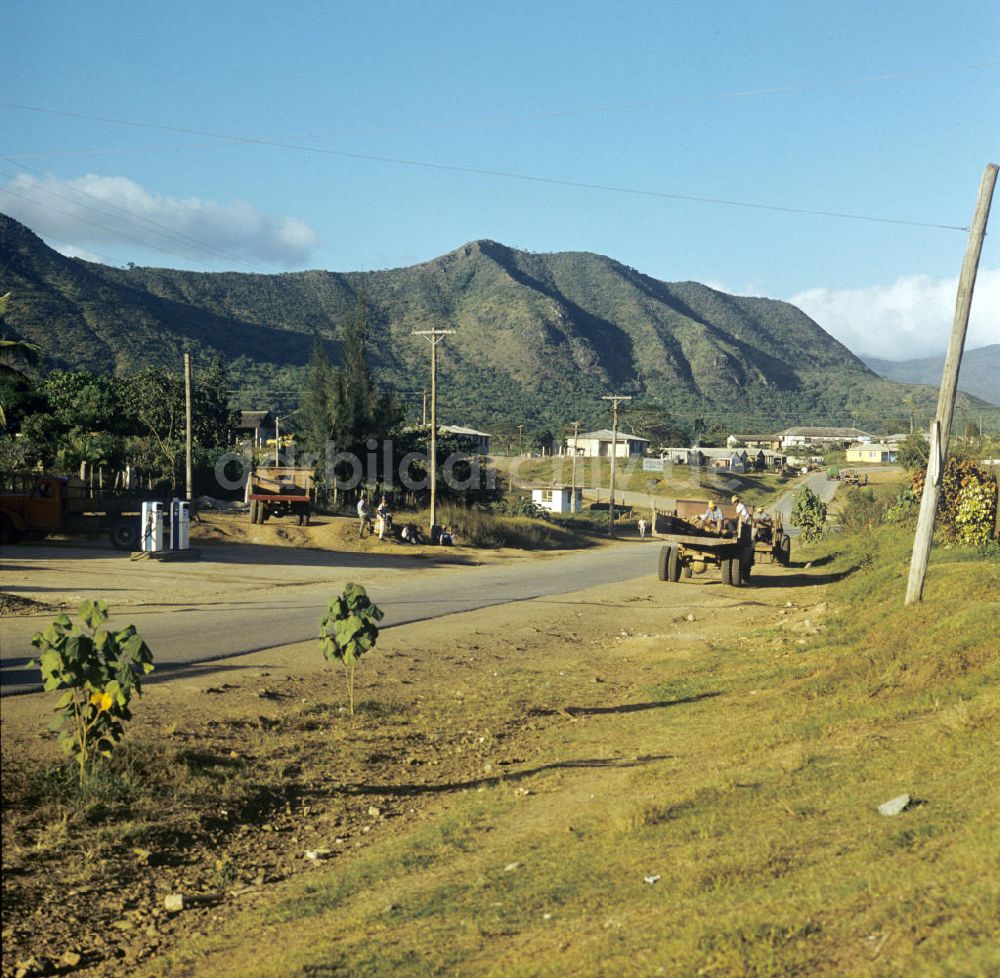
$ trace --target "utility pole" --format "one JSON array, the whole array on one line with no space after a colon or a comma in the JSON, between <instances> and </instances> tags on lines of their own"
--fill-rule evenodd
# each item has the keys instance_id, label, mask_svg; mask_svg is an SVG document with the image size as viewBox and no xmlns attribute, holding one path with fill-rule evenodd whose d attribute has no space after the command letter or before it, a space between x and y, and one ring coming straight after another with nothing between
<instances>
[{"instance_id":1,"label":"utility pole","mask_svg":"<svg viewBox=\"0 0 1000 978\"><path fill-rule=\"evenodd\" d=\"M572 467L572 484L571 507L571 512L576 512L576 481L579 431L581 423L578 421L573 422L574 430Z\"/></svg>"},{"instance_id":2,"label":"utility pole","mask_svg":"<svg viewBox=\"0 0 1000 978\"><path fill-rule=\"evenodd\" d=\"M611 401L613 405L613 421L611 454L609 513L609 535L614 536L615 508L615 490L618 422L619 414L619 402L631 400L631 396L613 395L602 396L602 399Z\"/></svg>"},{"instance_id":3,"label":"utility pole","mask_svg":"<svg viewBox=\"0 0 1000 978\"><path fill-rule=\"evenodd\" d=\"M425 388L422 393L422 425L426 427L427 421L427 392Z\"/></svg>"},{"instance_id":4,"label":"utility pole","mask_svg":"<svg viewBox=\"0 0 1000 978\"><path fill-rule=\"evenodd\" d=\"M518 440L519 450L519 456L523 456L523 432L524 424L519 424L515 427L517 427L519 436Z\"/></svg>"},{"instance_id":5,"label":"utility pole","mask_svg":"<svg viewBox=\"0 0 1000 978\"><path fill-rule=\"evenodd\" d=\"M280 466L279 450L280 452L280 417L276 415L275 418L275 467Z\"/></svg>"},{"instance_id":6,"label":"utility pole","mask_svg":"<svg viewBox=\"0 0 1000 978\"><path fill-rule=\"evenodd\" d=\"M186 450L186 498L189 503L193 500L193 430L192 407L192 367L190 354L185 352L183 356L185 389L185 428Z\"/></svg>"},{"instance_id":7,"label":"utility pole","mask_svg":"<svg viewBox=\"0 0 1000 978\"><path fill-rule=\"evenodd\" d=\"M943 373L936 415L930 429L930 451L915 536L905 600L906 605L920 603L932 544L934 520L940 495L942 476L947 459L948 447L956 397L958 377L967 329L976 277L999 166L991 163L986 166L982 179L958 286L954 322Z\"/></svg>"},{"instance_id":8,"label":"utility pole","mask_svg":"<svg viewBox=\"0 0 1000 978\"><path fill-rule=\"evenodd\" d=\"M431 428L430 449L430 519L429 536L432 542L437 542L436 501L437 461L436 456L436 415L437 393L437 347L446 335L454 334L454 329L436 329L413 331L413 335L425 336L431 344L432 351L431 368L431 411L430 424Z\"/></svg>"}]
</instances>

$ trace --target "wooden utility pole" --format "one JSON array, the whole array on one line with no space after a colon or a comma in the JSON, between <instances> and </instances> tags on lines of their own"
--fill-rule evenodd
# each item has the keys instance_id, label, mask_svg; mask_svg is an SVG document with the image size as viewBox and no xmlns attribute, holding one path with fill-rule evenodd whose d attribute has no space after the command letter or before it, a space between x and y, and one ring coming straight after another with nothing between
<instances>
[{"instance_id":1,"label":"wooden utility pole","mask_svg":"<svg viewBox=\"0 0 1000 978\"><path fill-rule=\"evenodd\" d=\"M612 395L602 396L602 399L611 401L613 405L613 427L612 432L610 482L609 513L609 535L614 536L615 508L615 490L617 447L617 439L619 408L619 402L631 400L631 396Z\"/></svg>"},{"instance_id":2,"label":"wooden utility pole","mask_svg":"<svg viewBox=\"0 0 1000 978\"><path fill-rule=\"evenodd\" d=\"M941 482L946 461L957 390L958 377L967 329L976 276L999 166L991 163L986 166L982 179L957 292L953 329L945 362L936 414L930 429L930 451L915 536L905 600L906 605L917 603L921 600L932 543L935 513L939 502Z\"/></svg>"},{"instance_id":3,"label":"wooden utility pole","mask_svg":"<svg viewBox=\"0 0 1000 978\"><path fill-rule=\"evenodd\" d=\"M185 427L186 449L186 498L189 503L193 500L193 430L192 407L192 366L190 353L185 352L183 356L185 391Z\"/></svg>"},{"instance_id":4,"label":"wooden utility pole","mask_svg":"<svg viewBox=\"0 0 1000 978\"><path fill-rule=\"evenodd\" d=\"M576 481L579 431L581 423L578 421L573 422L574 430L572 467L572 484L571 507L571 512L576 513L575 503L576 497Z\"/></svg>"},{"instance_id":5,"label":"wooden utility pole","mask_svg":"<svg viewBox=\"0 0 1000 978\"><path fill-rule=\"evenodd\" d=\"M519 456L523 456L523 431L525 425L521 424L516 425L518 432L518 452Z\"/></svg>"},{"instance_id":6,"label":"wooden utility pole","mask_svg":"<svg viewBox=\"0 0 1000 978\"><path fill-rule=\"evenodd\" d=\"M430 424L431 428L430 447L430 519L429 536L432 542L437 542L436 501L437 462L436 457L436 415L437 393L437 347L446 335L454 334L455 330L439 329L413 331L413 335L425 336L431 344L432 351L431 370L431 417Z\"/></svg>"}]
</instances>

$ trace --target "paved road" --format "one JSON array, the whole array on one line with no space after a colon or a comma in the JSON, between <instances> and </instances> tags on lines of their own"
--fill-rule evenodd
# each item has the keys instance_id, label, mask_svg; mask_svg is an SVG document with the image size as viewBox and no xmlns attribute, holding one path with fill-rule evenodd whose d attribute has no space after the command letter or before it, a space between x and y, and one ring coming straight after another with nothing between
<instances>
[{"instance_id":1,"label":"paved road","mask_svg":"<svg viewBox=\"0 0 1000 978\"><path fill-rule=\"evenodd\" d=\"M313 639L330 594L339 592L349 579L365 583L373 600L386 612L384 627L497 605L575 591L656 573L657 546L650 544L627 544L537 560L522 560L509 564L440 569L417 567L368 584L350 555L324 554L322 579L256 592L256 599L185 600L171 607L132 607L122 614L135 623L156 653L158 672L175 667ZM0 620L0 693L20 692L37 684L37 673L26 666L33 653L29 638L46 621L37 617ZM219 575L234 574L233 561L219 560L221 548L210 548L198 569L211 571L216 560Z\"/></svg>"},{"instance_id":2,"label":"paved road","mask_svg":"<svg viewBox=\"0 0 1000 978\"><path fill-rule=\"evenodd\" d=\"M782 514L782 520L785 531L791 538L799 535L799 529L791 525L791 516L794 500L794 494L804 487L808 487L824 502L830 502L841 485L840 481L828 479L825 470L808 475L792 489L782 495L774 506L774 510Z\"/></svg>"}]
</instances>

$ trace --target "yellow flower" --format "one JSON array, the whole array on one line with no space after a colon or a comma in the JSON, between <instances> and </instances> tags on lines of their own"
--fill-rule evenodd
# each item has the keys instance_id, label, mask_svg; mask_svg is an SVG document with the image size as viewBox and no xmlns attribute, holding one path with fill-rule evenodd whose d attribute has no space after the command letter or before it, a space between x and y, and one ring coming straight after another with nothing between
<instances>
[{"instance_id":1,"label":"yellow flower","mask_svg":"<svg viewBox=\"0 0 1000 978\"><path fill-rule=\"evenodd\" d=\"M106 692L97 691L92 696L90 702L97 707L99 713L107 711L112 706L113 698Z\"/></svg>"}]
</instances>

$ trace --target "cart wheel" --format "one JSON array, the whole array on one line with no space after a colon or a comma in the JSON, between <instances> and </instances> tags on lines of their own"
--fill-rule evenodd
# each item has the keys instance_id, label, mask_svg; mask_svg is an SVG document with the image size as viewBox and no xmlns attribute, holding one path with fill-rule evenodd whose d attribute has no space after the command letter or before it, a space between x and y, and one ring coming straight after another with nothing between
<instances>
[{"instance_id":1,"label":"cart wheel","mask_svg":"<svg viewBox=\"0 0 1000 978\"><path fill-rule=\"evenodd\" d=\"M732 585L733 583L731 574L732 572L732 561L727 558L720 559L720 571L722 583L726 585Z\"/></svg>"},{"instance_id":2,"label":"cart wheel","mask_svg":"<svg viewBox=\"0 0 1000 978\"><path fill-rule=\"evenodd\" d=\"M692 578L693 574L693 567L689 564L685 564L682 568L682 576L686 579Z\"/></svg>"},{"instance_id":3,"label":"cart wheel","mask_svg":"<svg viewBox=\"0 0 1000 978\"><path fill-rule=\"evenodd\" d=\"M779 547L779 559L782 564L786 566L790 565L790 549L791 543L790 539L787 535L783 535L780 540Z\"/></svg>"},{"instance_id":4,"label":"cart wheel","mask_svg":"<svg viewBox=\"0 0 1000 978\"><path fill-rule=\"evenodd\" d=\"M18 537L18 533L11 519L5 514L0 513L0 545L5 545L15 543Z\"/></svg>"},{"instance_id":5,"label":"cart wheel","mask_svg":"<svg viewBox=\"0 0 1000 978\"><path fill-rule=\"evenodd\" d=\"M306 523L306 514L300 512L297 516L297 522L298 526L304 526Z\"/></svg>"},{"instance_id":6,"label":"cart wheel","mask_svg":"<svg viewBox=\"0 0 1000 978\"><path fill-rule=\"evenodd\" d=\"M743 548L739 560L741 581L746 582L750 581L754 559L754 552L752 548Z\"/></svg>"},{"instance_id":7,"label":"cart wheel","mask_svg":"<svg viewBox=\"0 0 1000 978\"><path fill-rule=\"evenodd\" d=\"M659 552L658 561L658 577L660 581L668 581L668 565L671 547L663 546Z\"/></svg>"},{"instance_id":8,"label":"cart wheel","mask_svg":"<svg viewBox=\"0 0 1000 978\"><path fill-rule=\"evenodd\" d=\"M251 524L255 524L258 522L259 504L258 500L251 500L250 502L249 515Z\"/></svg>"},{"instance_id":9,"label":"cart wheel","mask_svg":"<svg viewBox=\"0 0 1000 978\"><path fill-rule=\"evenodd\" d=\"M667 562L667 579L671 582L675 583L679 581L681 574L681 565L679 547L670 547Z\"/></svg>"}]
</instances>

